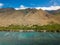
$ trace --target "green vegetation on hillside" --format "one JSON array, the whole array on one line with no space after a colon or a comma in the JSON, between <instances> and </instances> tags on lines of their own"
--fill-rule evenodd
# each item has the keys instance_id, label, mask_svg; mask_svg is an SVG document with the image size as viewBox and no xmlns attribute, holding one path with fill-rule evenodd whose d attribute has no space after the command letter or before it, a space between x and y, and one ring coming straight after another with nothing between
<instances>
[{"instance_id":1,"label":"green vegetation on hillside","mask_svg":"<svg viewBox=\"0 0 60 45\"><path fill-rule=\"evenodd\" d=\"M2 27L4 26L0 27L0 31L13 31L26 30L31 30L38 31L45 30L49 32L49 31L53 31L51 32L55 31L60 32L60 24L49 24L49 25L37 26L39 25L27 26L21 25L23 26L17 25L10 25L7 27Z\"/></svg>"}]
</instances>

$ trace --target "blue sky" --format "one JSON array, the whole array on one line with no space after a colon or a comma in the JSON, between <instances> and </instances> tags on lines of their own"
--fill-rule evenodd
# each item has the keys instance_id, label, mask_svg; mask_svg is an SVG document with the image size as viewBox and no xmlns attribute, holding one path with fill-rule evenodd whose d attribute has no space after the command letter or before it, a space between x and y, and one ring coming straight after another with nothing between
<instances>
[{"instance_id":1,"label":"blue sky","mask_svg":"<svg viewBox=\"0 0 60 45\"><path fill-rule=\"evenodd\" d=\"M60 6L60 0L0 0L0 8L5 8L10 7L17 8L21 6L21 7L25 6L26 7L43 7L56 6Z\"/></svg>"},{"instance_id":2,"label":"blue sky","mask_svg":"<svg viewBox=\"0 0 60 45\"><path fill-rule=\"evenodd\" d=\"M56 5L60 5L60 0L0 0L0 3L4 4L3 8L4 7L20 7L18 6L23 5L29 7L39 7L37 6L43 7L50 6L55 4Z\"/></svg>"}]
</instances>

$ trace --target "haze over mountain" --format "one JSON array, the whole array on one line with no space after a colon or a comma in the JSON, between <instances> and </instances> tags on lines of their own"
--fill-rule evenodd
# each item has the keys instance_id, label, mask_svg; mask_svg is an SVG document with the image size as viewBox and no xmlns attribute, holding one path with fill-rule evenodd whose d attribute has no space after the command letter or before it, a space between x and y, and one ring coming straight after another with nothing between
<instances>
[{"instance_id":1,"label":"haze over mountain","mask_svg":"<svg viewBox=\"0 0 60 45\"><path fill-rule=\"evenodd\" d=\"M20 10L16 10L13 8L3 8L1 9L0 10L0 26L7 26L12 24L17 25L44 25L54 23L58 23L59 25L60 21L59 18L60 20L60 17L57 18L56 16L49 13L48 12L41 9L37 10L38 9L29 9L31 8ZM60 15L59 14L59 16L60 16Z\"/></svg>"}]
</instances>

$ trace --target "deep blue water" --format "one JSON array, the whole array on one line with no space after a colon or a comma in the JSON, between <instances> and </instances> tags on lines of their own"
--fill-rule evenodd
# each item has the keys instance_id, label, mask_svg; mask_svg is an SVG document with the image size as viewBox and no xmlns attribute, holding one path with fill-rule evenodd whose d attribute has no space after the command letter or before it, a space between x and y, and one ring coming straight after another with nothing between
<instances>
[{"instance_id":1,"label":"deep blue water","mask_svg":"<svg viewBox=\"0 0 60 45\"><path fill-rule=\"evenodd\" d=\"M48 32L0 32L0 45L60 45L60 33L56 33Z\"/></svg>"}]
</instances>

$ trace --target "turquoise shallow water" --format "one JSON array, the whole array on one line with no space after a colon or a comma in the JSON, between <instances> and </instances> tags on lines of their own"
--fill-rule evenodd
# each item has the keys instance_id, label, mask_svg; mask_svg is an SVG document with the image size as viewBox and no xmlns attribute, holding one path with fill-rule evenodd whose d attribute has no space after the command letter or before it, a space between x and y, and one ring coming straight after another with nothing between
<instances>
[{"instance_id":1,"label":"turquoise shallow water","mask_svg":"<svg viewBox=\"0 0 60 45\"><path fill-rule=\"evenodd\" d=\"M60 45L60 33L56 33L48 32L0 32L0 45Z\"/></svg>"}]
</instances>

